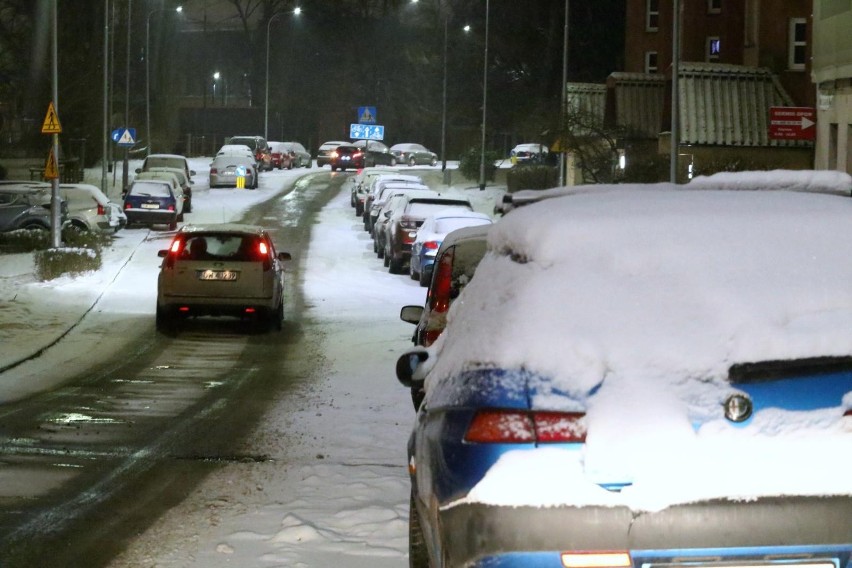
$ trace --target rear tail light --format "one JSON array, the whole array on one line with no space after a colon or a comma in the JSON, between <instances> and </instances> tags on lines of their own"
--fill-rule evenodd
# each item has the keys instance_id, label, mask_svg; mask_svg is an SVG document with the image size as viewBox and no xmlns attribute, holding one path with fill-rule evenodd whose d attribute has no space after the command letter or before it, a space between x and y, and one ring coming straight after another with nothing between
<instances>
[{"instance_id":1,"label":"rear tail light","mask_svg":"<svg viewBox=\"0 0 852 568\"><path fill-rule=\"evenodd\" d=\"M165 268L173 268L175 263L176 259L182 251L185 243L181 238L175 238L169 248L169 253L166 257L165 262Z\"/></svg>"},{"instance_id":2,"label":"rear tail light","mask_svg":"<svg viewBox=\"0 0 852 568\"><path fill-rule=\"evenodd\" d=\"M271 270L272 266L272 262L270 256L270 249L266 242L262 241L258 241L258 252L263 261L263 270L266 271Z\"/></svg>"},{"instance_id":3,"label":"rear tail light","mask_svg":"<svg viewBox=\"0 0 852 568\"><path fill-rule=\"evenodd\" d=\"M852 408L848 409L847 409L844 414L844 417L852 417Z\"/></svg>"},{"instance_id":4,"label":"rear tail light","mask_svg":"<svg viewBox=\"0 0 852 568\"><path fill-rule=\"evenodd\" d=\"M534 412L510 410L481 410L474 416L465 436L465 442L477 443L584 443L586 434L585 413L543 412Z\"/></svg>"},{"instance_id":5,"label":"rear tail light","mask_svg":"<svg viewBox=\"0 0 852 568\"><path fill-rule=\"evenodd\" d=\"M210 171L211 174L217 174L218 172L217 168L211 168Z\"/></svg>"},{"instance_id":6,"label":"rear tail light","mask_svg":"<svg viewBox=\"0 0 852 568\"><path fill-rule=\"evenodd\" d=\"M362 152L356 152L352 154L353 159L354 158L358 158L364 155L363 154Z\"/></svg>"},{"instance_id":7,"label":"rear tail light","mask_svg":"<svg viewBox=\"0 0 852 568\"><path fill-rule=\"evenodd\" d=\"M416 230L418 225L417 220L407 215L402 215L400 222L400 227L404 229L411 230Z\"/></svg>"},{"instance_id":8,"label":"rear tail light","mask_svg":"<svg viewBox=\"0 0 852 568\"><path fill-rule=\"evenodd\" d=\"M422 341L424 347L428 347L434 343L438 338L441 335L442 329L428 329L423 332Z\"/></svg>"},{"instance_id":9,"label":"rear tail light","mask_svg":"<svg viewBox=\"0 0 852 568\"><path fill-rule=\"evenodd\" d=\"M447 311L450 305L452 289L452 269L453 265L454 249L449 249L441 258L438 264L432 287L429 292L429 296L428 300L431 311L438 313L442 313Z\"/></svg>"},{"instance_id":10,"label":"rear tail light","mask_svg":"<svg viewBox=\"0 0 852 568\"><path fill-rule=\"evenodd\" d=\"M565 552L561 554L562 566L565 568L626 568L632 566L632 561L628 552L624 551L604 551L600 552Z\"/></svg>"},{"instance_id":11,"label":"rear tail light","mask_svg":"<svg viewBox=\"0 0 852 568\"><path fill-rule=\"evenodd\" d=\"M104 206L96 201L95 201L97 208L97 215L103 215L105 214L105 210Z\"/></svg>"},{"instance_id":12,"label":"rear tail light","mask_svg":"<svg viewBox=\"0 0 852 568\"><path fill-rule=\"evenodd\" d=\"M132 207L132 206L129 202L125 202L124 207L125 210L133 208Z\"/></svg>"},{"instance_id":13,"label":"rear tail light","mask_svg":"<svg viewBox=\"0 0 852 568\"><path fill-rule=\"evenodd\" d=\"M171 211L175 211L175 205L170 204L168 207L168 210Z\"/></svg>"},{"instance_id":14,"label":"rear tail light","mask_svg":"<svg viewBox=\"0 0 852 568\"><path fill-rule=\"evenodd\" d=\"M439 242L435 241L428 241L424 242L423 247L425 249L431 250L435 250L439 248Z\"/></svg>"}]
</instances>

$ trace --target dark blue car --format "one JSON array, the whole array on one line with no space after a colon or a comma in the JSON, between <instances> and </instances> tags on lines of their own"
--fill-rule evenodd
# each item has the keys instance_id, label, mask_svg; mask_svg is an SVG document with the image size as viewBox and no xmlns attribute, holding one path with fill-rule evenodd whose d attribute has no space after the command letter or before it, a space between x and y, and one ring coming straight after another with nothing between
<instances>
[{"instance_id":1,"label":"dark blue car","mask_svg":"<svg viewBox=\"0 0 852 568\"><path fill-rule=\"evenodd\" d=\"M141 225L151 227L155 225L167 225L169 229L174 230L177 226L177 222L183 220L183 212L184 198L179 186L174 186L164 181L150 180L138 180L131 184L124 198L124 211L127 218L128 226Z\"/></svg>"},{"instance_id":2,"label":"dark blue car","mask_svg":"<svg viewBox=\"0 0 852 568\"><path fill-rule=\"evenodd\" d=\"M673 188L619 189L602 187L594 192L548 200L512 212L489 230L489 249L472 279L449 309L447 329L432 347L414 347L397 361L397 377L409 388L425 384L426 398L418 410L408 447L411 480L410 565L414 567L681 568L852 568L852 290L852 268L845 258L852 253L852 204L848 198L790 192L684 191ZM789 233L794 218L798 235Z\"/></svg>"}]
</instances>

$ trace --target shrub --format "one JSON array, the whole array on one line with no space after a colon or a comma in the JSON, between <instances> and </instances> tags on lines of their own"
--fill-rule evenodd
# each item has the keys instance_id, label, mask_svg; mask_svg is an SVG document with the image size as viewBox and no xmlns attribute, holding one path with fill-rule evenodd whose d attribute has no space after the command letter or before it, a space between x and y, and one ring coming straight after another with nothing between
<instances>
[{"instance_id":1,"label":"shrub","mask_svg":"<svg viewBox=\"0 0 852 568\"><path fill-rule=\"evenodd\" d=\"M481 147L470 147L462 156L459 163L459 172L466 178L470 180L479 180L480 176L481 154ZM487 181L494 181L496 170L495 162L501 157L495 150L485 150L485 176Z\"/></svg>"},{"instance_id":2,"label":"shrub","mask_svg":"<svg viewBox=\"0 0 852 568\"><path fill-rule=\"evenodd\" d=\"M546 165L525 164L513 167L507 173L507 189L509 193L521 190L530 189L547 189L555 187L558 183L558 168L554 168Z\"/></svg>"},{"instance_id":3,"label":"shrub","mask_svg":"<svg viewBox=\"0 0 852 568\"><path fill-rule=\"evenodd\" d=\"M48 231L42 230L27 230L21 229L8 232L0 233L0 249L8 253L22 253L45 249L50 246L50 235Z\"/></svg>"},{"instance_id":4,"label":"shrub","mask_svg":"<svg viewBox=\"0 0 852 568\"><path fill-rule=\"evenodd\" d=\"M101 258L100 249L72 247L56 248L36 251L34 255L36 277L43 281L50 280L66 274L78 274L99 269L101 265Z\"/></svg>"}]
</instances>

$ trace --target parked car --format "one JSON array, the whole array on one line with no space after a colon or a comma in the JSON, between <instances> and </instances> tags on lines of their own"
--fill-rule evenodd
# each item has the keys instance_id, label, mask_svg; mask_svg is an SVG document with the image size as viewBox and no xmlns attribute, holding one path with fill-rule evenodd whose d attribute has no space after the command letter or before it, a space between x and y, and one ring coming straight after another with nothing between
<instances>
[{"instance_id":1,"label":"parked car","mask_svg":"<svg viewBox=\"0 0 852 568\"><path fill-rule=\"evenodd\" d=\"M135 180L159 180L168 182L172 187L172 191L177 195L179 192L182 196L183 204L183 213L188 213L191 208L191 197L185 194L184 187L181 183L181 179L175 172L168 169L164 170L160 168L154 168L136 175Z\"/></svg>"},{"instance_id":2,"label":"parked car","mask_svg":"<svg viewBox=\"0 0 852 568\"><path fill-rule=\"evenodd\" d=\"M549 151L548 147L544 145L535 143L523 143L516 145L511 151L510 156L512 165L528 163L543 163Z\"/></svg>"},{"instance_id":3,"label":"parked car","mask_svg":"<svg viewBox=\"0 0 852 568\"><path fill-rule=\"evenodd\" d=\"M372 167L380 165L393 166L397 165L397 158L392 154L387 146L381 142L374 140L357 140L351 144L365 151L365 167Z\"/></svg>"},{"instance_id":4,"label":"parked car","mask_svg":"<svg viewBox=\"0 0 852 568\"><path fill-rule=\"evenodd\" d=\"M427 217L446 208L457 208L469 211L473 211L471 204L467 199L456 197L439 195L435 197L406 196L404 203L394 210L388 221L385 231L385 263L391 274L400 274L410 258L412 245L415 239L419 228Z\"/></svg>"},{"instance_id":5,"label":"parked car","mask_svg":"<svg viewBox=\"0 0 852 568\"><path fill-rule=\"evenodd\" d=\"M159 256L164 259L158 279L157 292L156 321L158 329L171 330L184 318L202 316L234 316L242 318L251 318L265 326L280 330L282 326L284 274L281 262L292 259L288 252L278 252L267 231L257 226L233 224L212 224L214 225L185 226L176 234L168 249L159 251Z\"/></svg>"},{"instance_id":6,"label":"parked car","mask_svg":"<svg viewBox=\"0 0 852 568\"><path fill-rule=\"evenodd\" d=\"M371 232L374 251L379 259L384 259L384 266L389 267L389 260L385 253L387 249L387 229L396 210L400 207L404 207L407 202L407 197L427 198L440 197L438 192L418 186L407 186L402 185L390 187L380 207Z\"/></svg>"},{"instance_id":7,"label":"parked car","mask_svg":"<svg viewBox=\"0 0 852 568\"><path fill-rule=\"evenodd\" d=\"M269 145L266 139L261 136L252 136L243 135L239 136L234 136L228 139L226 143L232 145L247 145L254 153L258 171L267 171L272 170L271 153Z\"/></svg>"},{"instance_id":8,"label":"parked car","mask_svg":"<svg viewBox=\"0 0 852 568\"><path fill-rule=\"evenodd\" d=\"M781 191L661 190L613 189L532 203L511 213L489 228L489 247L474 276L451 307L442 339L428 348L414 347L398 359L397 376L409 389L425 383L426 395L414 422L406 462L411 475L410 566L545 566L562 567L736 566L791 567L817 561L843 566L852 559L852 455L848 450L852 433L852 293L847 285L852 279L852 201L847 197ZM832 467L817 467L828 455Z\"/></svg>"},{"instance_id":9,"label":"parked car","mask_svg":"<svg viewBox=\"0 0 852 568\"><path fill-rule=\"evenodd\" d=\"M410 166L421 165L428 165L435 166L438 162L438 158L437 154L429 150L420 144L412 143L401 143L390 146L390 152L395 156L397 163L406 164Z\"/></svg>"},{"instance_id":10,"label":"parked car","mask_svg":"<svg viewBox=\"0 0 852 568\"><path fill-rule=\"evenodd\" d=\"M345 145L350 143L343 141L327 141L319 146L316 158L317 166L320 167L331 163L332 158L332 154L337 147L341 145Z\"/></svg>"},{"instance_id":11,"label":"parked car","mask_svg":"<svg viewBox=\"0 0 852 568\"><path fill-rule=\"evenodd\" d=\"M185 156L174 154L152 154L143 159L142 167L135 170L137 174L152 168L160 168L164 167L171 168L179 168L184 170L187 178L190 179L197 173L190 169L188 160Z\"/></svg>"},{"instance_id":12,"label":"parked car","mask_svg":"<svg viewBox=\"0 0 852 568\"><path fill-rule=\"evenodd\" d=\"M330 153L330 164L332 172L338 170L344 171L347 169L360 169L364 167L364 154L362 150L351 144L340 144Z\"/></svg>"},{"instance_id":13,"label":"parked car","mask_svg":"<svg viewBox=\"0 0 852 568\"><path fill-rule=\"evenodd\" d=\"M412 244L411 257L409 264L409 273L412 279L418 280L421 286L428 286L432 273L434 262L439 248L447 234L460 228L473 226L488 225L492 223L492 219L487 215L462 208L451 208L436 213L427 217L417 231L417 236Z\"/></svg>"},{"instance_id":14,"label":"parked car","mask_svg":"<svg viewBox=\"0 0 852 568\"><path fill-rule=\"evenodd\" d=\"M248 189L256 189L259 185L259 178L255 160L250 157L224 154L226 155L216 156L211 164L209 174L209 185L211 188L224 187L237 187L237 177L244 177L244 187Z\"/></svg>"},{"instance_id":15,"label":"parked car","mask_svg":"<svg viewBox=\"0 0 852 568\"><path fill-rule=\"evenodd\" d=\"M0 183L0 232L6 232L20 229L33 230L50 230L52 225L51 218L52 189L50 184L42 182L25 182L5 181ZM67 221L68 209L67 203L63 199L60 206L60 217L63 224Z\"/></svg>"},{"instance_id":16,"label":"parked car","mask_svg":"<svg viewBox=\"0 0 852 568\"><path fill-rule=\"evenodd\" d=\"M294 157L290 152L289 148L283 142L269 142L272 167L276 169L292 169L294 165Z\"/></svg>"},{"instance_id":17,"label":"parked car","mask_svg":"<svg viewBox=\"0 0 852 568\"><path fill-rule=\"evenodd\" d=\"M310 154L301 143L292 141L290 142L282 142L293 158L295 168L296 167L310 168L312 164L312 159Z\"/></svg>"},{"instance_id":18,"label":"parked car","mask_svg":"<svg viewBox=\"0 0 852 568\"><path fill-rule=\"evenodd\" d=\"M216 156L223 155L238 155L256 158L255 152L248 146L244 144L225 144L217 151Z\"/></svg>"},{"instance_id":19,"label":"parked car","mask_svg":"<svg viewBox=\"0 0 852 568\"><path fill-rule=\"evenodd\" d=\"M59 184L60 194L68 206L68 215L69 227L79 230L111 234L116 232L127 225L127 218L119 204L113 202L97 187L92 184Z\"/></svg>"},{"instance_id":20,"label":"parked car","mask_svg":"<svg viewBox=\"0 0 852 568\"><path fill-rule=\"evenodd\" d=\"M135 179L129 187L124 197L124 211L128 221L128 226L142 225L152 228L156 225L167 225L170 230L176 229L178 222L183 220L183 195L180 186L167 180L151 179L143 180Z\"/></svg>"},{"instance_id":21,"label":"parked car","mask_svg":"<svg viewBox=\"0 0 852 568\"><path fill-rule=\"evenodd\" d=\"M405 176L398 174L389 174L388 177L382 176L374 178L369 192L365 200L365 205L363 217L365 230L372 233L373 227L378 214L379 209L383 206L388 192L392 189L409 188L429 189L427 185L423 183L422 179L416 176Z\"/></svg>"},{"instance_id":22,"label":"parked car","mask_svg":"<svg viewBox=\"0 0 852 568\"><path fill-rule=\"evenodd\" d=\"M184 212L188 213L192 212L192 198L193 200L192 186L194 183L182 168L164 167L152 167L145 171L153 173L170 173L176 176L185 196Z\"/></svg>"}]
</instances>

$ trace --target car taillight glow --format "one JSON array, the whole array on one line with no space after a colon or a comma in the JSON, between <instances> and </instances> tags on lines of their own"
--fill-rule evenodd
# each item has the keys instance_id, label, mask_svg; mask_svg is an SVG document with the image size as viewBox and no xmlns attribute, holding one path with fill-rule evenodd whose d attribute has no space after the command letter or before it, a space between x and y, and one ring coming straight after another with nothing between
<instances>
[{"instance_id":1,"label":"car taillight glow","mask_svg":"<svg viewBox=\"0 0 852 568\"><path fill-rule=\"evenodd\" d=\"M173 254L177 254L181 251L183 243L181 239L175 239L170 247L170 252Z\"/></svg>"},{"instance_id":2,"label":"car taillight glow","mask_svg":"<svg viewBox=\"0 0 852 568\"><path fill-rule=\"evenodd\" d=\"M428 298L430 309L437 313L442 313L448 310L451 298L452 284L452 271L454 250L449 250L442 256L438 265L432 288L430 289Z\"/></svg>"},{"instance_id":3,"label":"car taillight glow","mask_svg":"<svg viewBox=\"0 0 852 568\"><path fill-rule=\"evenodd\" d=\"M628 552L620 551L606 551L602 552L565 552L561 554L562 564L564 568L624 568L632 566L632 561Z\"/></svg>"},{"instance_id":4,"label":"car taillight glow","mask_svg":"<svg viewBox=\"0 0 852 568\"><path fill-rule=\"evenodd\" d=\"M97 215L104 215L105 213L105 209L103 205L99 204L97 206Z\"/></svg>"},{"instance_id":5,"label":"car taillight glow","mask_svg":"<svg viewBox=\"0 0 852 568\"><path fill-rule=\"evenodd\" d=\"M211 168L210 171L211 174L217 174L218 172L217 168Z\"/></svg>"},{"instance_id":6,"label":"car taillight glow","mask_svg":"<svg viewBox=\"0 0 852 568\"><path fill-rule=\"evenodd\" d=\"M440 244L438 241L425 241L423 245L424 250L425 249L429 249L431 250L438 249Z\"/></svg>"},{"instance_id":7,"label":"car taillight glow","mask_svg":"<svg viewBox=\"0 0 852 568\"><path fill-rule=\"evenodd\" d=\"M585 413L543 412L534 412L496 409L498 410L481 410L476 413L465 435L465 441L472 443L584 443L586 432L584 421Z\"/></svg>"},{"instance_id":8,"label":"car taillight glow","mask_svg":"<svg viewBox=\"0 0 852 568\"><path fill-rule=\"evenodd\" d=\"M259 251L261 255L268 255L269 251L268 247L267 247L266 243L261 241L259 244Z\"/></svg>"},{"instance_id":9,"label":"car taillight glow","mask_svg":"<svg viewBox=\"0 0 852 568\"><path fill-rule=\"evenodd\" d=\"M125 202L124 207L125 210L133 208L132 207L132 206L129 202Z\"/></svg>"},{"instance_id":10,"label":"car taillight glow","mask_svg":"<svg viewBox=\"0 0 852 568\"><path fill-rule=\"evenodd\" d=\"M338 156L338 152L334 151L333 150L330 154L331 157L333 158L337 158Z\"/></svg>"},{"instance_id":11,"label":"car taillight glow","mask_svg":"<svg viewBox=\"0 0 852 568\"><path fill-rule=\"evenodd\" d=\"M361 152L356 152L352 154L353 159L354 158L358 158L362 156L364 154Z\"/></svg>"},{"instance_id":12,"label":"car taillight glow","mask_svg":"<svg viewBox=\"0 0 852 568\"><path fill-rule=\"evenodd\" d=\"M168 207L168 210L171 211L175 211L175 205L170 204Z\"/></svg>"}]
</instances>

